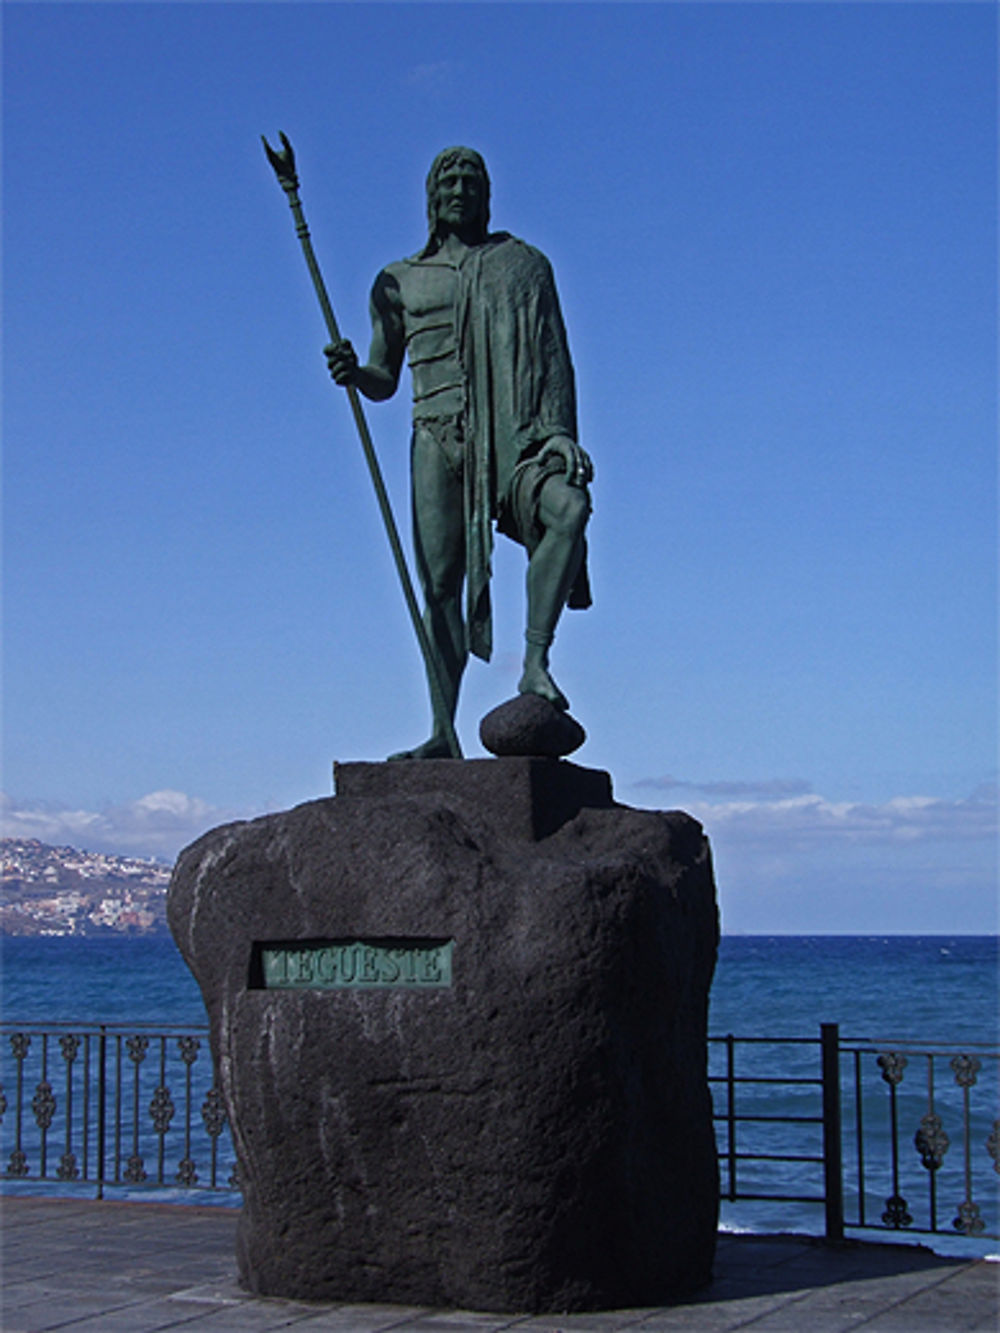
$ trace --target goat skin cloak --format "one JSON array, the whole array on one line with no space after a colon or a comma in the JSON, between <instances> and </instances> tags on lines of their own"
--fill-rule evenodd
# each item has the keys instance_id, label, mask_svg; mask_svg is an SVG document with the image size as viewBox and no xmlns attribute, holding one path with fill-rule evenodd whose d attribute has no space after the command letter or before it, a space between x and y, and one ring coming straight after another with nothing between
<instances>
[{"instance_id":1,"label":"goat skin cloak","mask_svg":"<svg viewBox=\"0 0 1000 1333\"><path fill-rule=\"evenodd\" d=\"M460 267L455 317L459 357L465 381L465 515L467 566L466 621L469 652L489 661L492 647L492 623L489 590L493 536L492 519L501 518L517 465L539 453L547 440L559 434L577 440L574 375L551 265L540 251L505 233L497 233L470 251ZM569 596L569 606L585 607L591 604L585 566Z\"/></svg>"}]
</instances>

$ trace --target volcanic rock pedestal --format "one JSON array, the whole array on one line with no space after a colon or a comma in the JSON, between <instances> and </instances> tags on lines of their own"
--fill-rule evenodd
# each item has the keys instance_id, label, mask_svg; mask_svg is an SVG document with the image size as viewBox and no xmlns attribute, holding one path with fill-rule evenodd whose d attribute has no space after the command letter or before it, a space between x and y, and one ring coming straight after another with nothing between
<instances>
[{"instance_id":1,"label":"volcanic rock pedestal","mask_svg":"<svg viewBox=\"0 0 1000 1333\"><path fill-rule=\"evenodd\" d=\"M718 1174L706 1070L706 1012L717 943L717 913L708 844L699 825L684 813L635 810L613 803L608 775L549 757L337 765L335 795L277 815L213 830L184 851L176 867L167 904L171 929L202 990L211 1023L211 1042L233 1130L244 1198L237 1243L241 1281L253 1291L274 1295L516 1311L587 1309L655 1304L710 1280L718 1209Z\"/></svg>"}]
</instances>

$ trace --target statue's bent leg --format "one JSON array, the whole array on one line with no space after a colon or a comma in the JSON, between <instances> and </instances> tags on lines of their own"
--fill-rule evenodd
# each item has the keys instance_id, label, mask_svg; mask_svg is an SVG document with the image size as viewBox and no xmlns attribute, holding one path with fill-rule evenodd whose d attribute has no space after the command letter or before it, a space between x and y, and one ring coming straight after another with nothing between
<instances>
[{"instance_id":1,"label":"statue's bent leg","mask_svg":"<svg viewBox=\"0 0 1000 1333\"><path fill-rule=\"evenodd\" d=\"M465 568L462 480L432 435L418 426L414 433L412 461L413 524L416 566L425 601L424 622L439 669L438 673L448 717L454 719L461 680L467 659L461 599ZM451 752L440 720L435 717L432 735L422 746L390 756L394 758L448 758Z\"/></svg>"},{"instance_id":2,"label":"statue's bent leg","mask_svg":"<svg viewBox=\"0 0 1000 1333\"><path fill-rule=\"evenodd\" d=\"M520 693L536 693L564 711L569 703L549 674L549 648L553 640L557 623L578 574L584 554L584 533L590 512L589 495L585 489L569 484L565 477L557 474L546 479L539 497L538 516L544 535L530 557L527 576L527 620L524 668L518 688Z\"/></svg>"}]
</instances>

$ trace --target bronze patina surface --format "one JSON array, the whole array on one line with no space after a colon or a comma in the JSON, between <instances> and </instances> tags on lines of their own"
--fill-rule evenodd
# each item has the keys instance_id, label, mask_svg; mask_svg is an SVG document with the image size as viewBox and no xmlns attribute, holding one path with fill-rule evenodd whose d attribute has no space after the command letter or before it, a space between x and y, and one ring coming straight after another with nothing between
<instances>
[{"instance_id":1,"label":"bronze patina surface","mask_svg":"<svg viewBox=\"0 0 1000 1333\"><path fill-rule=\"evenodd\" d=\"M549 672L549 651L563 607L590 605L584 533L590 512L591 459L578 443L574 375L552 269L544 254L506 232L490 232L490 182L482 157L472 149L455 146L437 155L427 179L428 241L416 255L388 265L376 276L370 299L372 338L367 362L361 365L348 339L336 339L325 349L333 380L375 402L393 396L407 360L413 388L412 493L416 565L425 600L423 623L432 648L427 667L432 696L443 695L429 740L397 758L442 758L454 753L448 737L469 653L488 661L493 649L489 589L493 526L524 546L528 554L526 646L519 692L538 695L564 711L569 704Z\"/></svg>"}]
</instances>

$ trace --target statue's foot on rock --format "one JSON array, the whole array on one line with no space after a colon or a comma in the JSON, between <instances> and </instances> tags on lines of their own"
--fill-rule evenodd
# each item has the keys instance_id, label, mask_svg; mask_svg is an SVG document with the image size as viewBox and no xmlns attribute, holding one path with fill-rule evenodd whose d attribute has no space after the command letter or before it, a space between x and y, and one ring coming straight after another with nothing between
<instances>
[{"instance_id":1,"label":"statue's foot on rock","mask_svg":"<svg viewBox=\"0 0 1000 1333\"><path fill-rule=\"evenodd\" d=\"M388 756L388 761L430 759L452 758L450 747L445 739L437 736L433 736L422 744L412 749L399 751Z\"/></svg>"},{"instance_id":2,"label":"statue's foot on rock","mask_svg":"<svg viewBox=\"0 0 1000 1333\"><path fill-rule=\"evenodd\" d=\"M518 685L518 692L522 695L535 695L547 701L557 709L563 711L569 710L569 703L552 678L547 669L539 665L526 666Z\"/></svg>"},{"instance_id":3,"label":"statue's foot on rock","mask_svg":"<svg viewBox=\"0 0 1000 1333\"><path fill-rule=\"evenodd\" d=\"M582 726L566 712L547 699L529 691L500 705L485 716L480 723L480 738L485 748L496 756L527 756L560 757L573 752L583 744L586 734Z\"/></svg>"}]
</instances>

